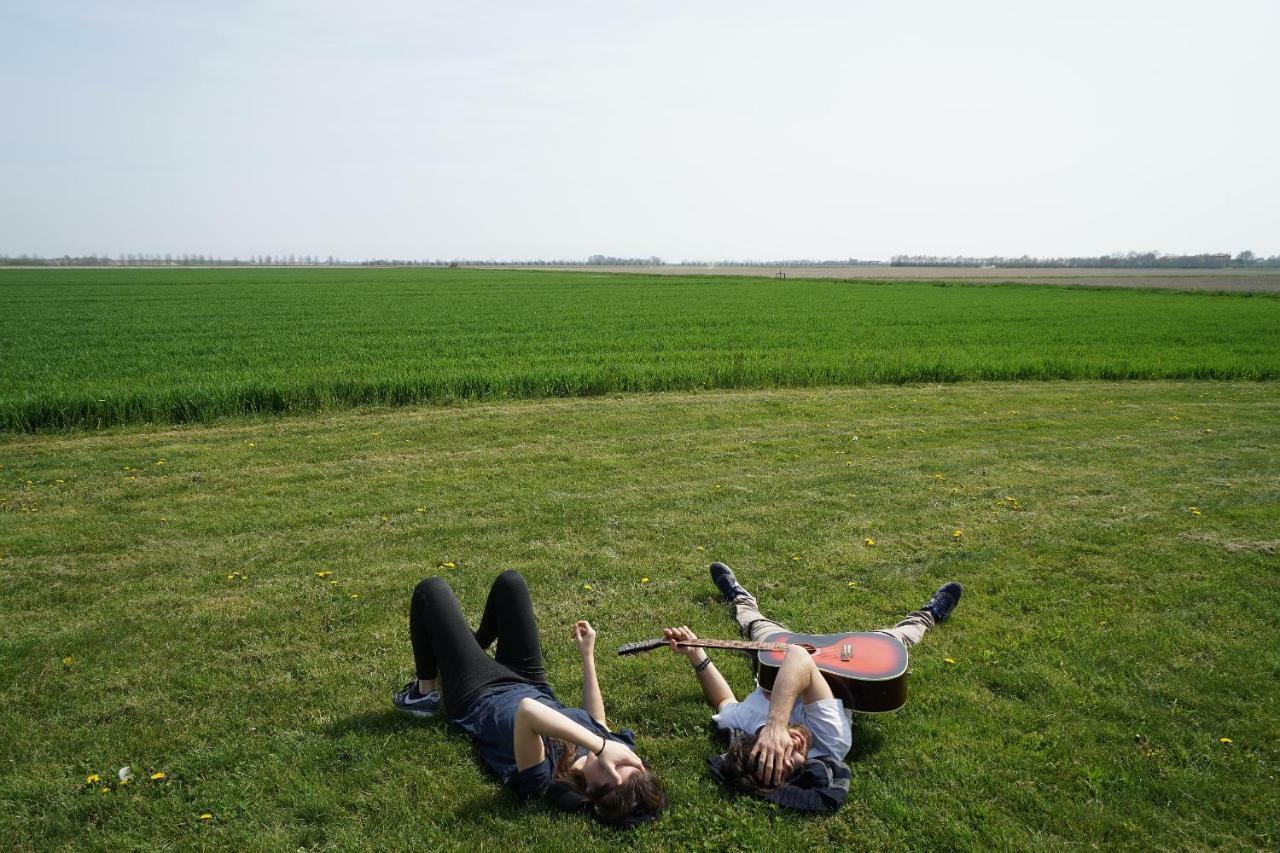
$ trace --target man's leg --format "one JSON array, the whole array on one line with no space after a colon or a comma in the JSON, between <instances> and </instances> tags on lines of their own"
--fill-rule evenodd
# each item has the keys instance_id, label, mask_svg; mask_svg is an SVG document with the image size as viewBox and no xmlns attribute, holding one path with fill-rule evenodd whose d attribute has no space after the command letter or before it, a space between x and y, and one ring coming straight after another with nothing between
<instances>
[{"instance_id":1,"label":"man's leg","mask_svg":"<svg viewBox=\"0 0 1280 853\"><path fill-rule=\"evenodd\" d=\"M485 649L497 638L495 657L497 661L533 683L548 685L544 666L537 624L527 584L519 571L507 570L500 574L491 587L480 624L474 635L476 644Z\"/></svg>"},{"instance_id":2,"label":"man's leg","mask_svg":"<svg viewBox=\"0 0 1280 853\"><path fill-rule=\"evenodd\" d=\"M935 625L934 617L924 610L917 610L909 614L891 628L874 631L897 638L904 646L909 648L919 642L927 631Z\"/></svg>"},{"instance_id":3,"label":"man's leg","mask_svg":"<svg viewBox=\"0 0 1280 853\"><path fill-rule=\"evenodd\" d=\"M789 631L784 626L763 616L755 597L740 584L731 569L725 564L717 562L710 566L711 577L727 603L731 604L731 611L738 625L742 637L755 641L762 640L771 634Z\"/></svg>"},{"instance_id":4,"label":"man's leg","mask_svg":"<svg viewBox=\"0 0 1280 853\"><path fill-rule=\"evenodd\" d=\"M734 598L731 602L733 615L739 627L740 633L744 638L754 641L762 641L770 635L783 632L789 632L787 628L779 623L766 617L760 612L758 603L754 596L748 594Z\"/></svg>"},{"instance_id":5,"label":"man's leg","mask_svg":"<svg viewBox=\"0 0 1280 853\"><path fill-rule=\"evenodd\" d=\"M891 628L876 631L896 638L908 648L919 642L927 631L936 624L946 619L959 601L963 590L958 582L949 582L938 589L934 596L919 609L909 614Z\"/></svg>"}]
</instances>

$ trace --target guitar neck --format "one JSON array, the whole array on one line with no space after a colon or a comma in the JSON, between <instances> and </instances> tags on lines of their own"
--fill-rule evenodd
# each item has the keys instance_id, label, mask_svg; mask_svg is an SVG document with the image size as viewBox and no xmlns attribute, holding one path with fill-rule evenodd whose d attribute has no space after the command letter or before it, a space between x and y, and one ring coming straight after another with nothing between
<instances>
[{"instance_id":1,"label":"guitar neck","mask_svg":"<svg viewBox=\"0 0 1280 853\"><path fill-rule=\"evenodd\" d=\"M738 641L732 640L699 639L683 642L678 642L677 646L741 650L787 651L789 646L785 643L754 641Z\"/></svg>"},{"instance_id":2,"label":"guitar neck","mask_svg":"<svg viewBox=\"0 0 1280 853\"><path fill-rule=\"evenodd\" d=\"M701 639L677 642L677 646L711 648L737 650L756 650L785 652L788 648L788 644L756 641ZM663 639L655 639L627 644L618 649L618 655L628 655L668 647L669 643Z\"/></svg>"}]
</instances>

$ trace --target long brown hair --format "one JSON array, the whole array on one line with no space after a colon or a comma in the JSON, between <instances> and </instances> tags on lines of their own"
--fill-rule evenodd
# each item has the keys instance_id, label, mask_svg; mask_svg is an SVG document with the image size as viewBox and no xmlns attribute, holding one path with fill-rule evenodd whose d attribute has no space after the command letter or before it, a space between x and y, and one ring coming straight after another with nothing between
<instances>
[{"instance_id":1,"label":"long brown hair","mask_svg":"<svg viewBox=\"0 0 1280 853\"><path fill-rule=\"evenodd\" d=\"M572 766L577 759L577 746L563 741L557 741L561 751L553 772L554 779L565 783L593 803L597 817L606 824L628 825L656 818L667 806L668 800L660 781L647 767L633 774L619 785L604 791L589 791L583 771Z\"/></svg>"}]
</instances>

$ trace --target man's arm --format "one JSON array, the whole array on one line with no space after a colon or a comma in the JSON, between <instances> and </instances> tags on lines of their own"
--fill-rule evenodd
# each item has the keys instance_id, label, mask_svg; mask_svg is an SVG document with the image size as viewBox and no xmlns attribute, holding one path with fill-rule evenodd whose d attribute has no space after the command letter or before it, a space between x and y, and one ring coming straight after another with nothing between
<instances>
[{"instance_id":1,"label":"man's arm","mask_svg":"<svg viewBox=\"0 0 1280 853\"><path fill-rule=\"evenodd\" d=\"M727 682L702 649L697 647L679 647L678 642L697 639L693 632L685 625L678 628L664 629L663 636L670 642L672 651L686 657L694 668L705 699L710 706L718 712L727 704L737 700Z\"/></svg>"},{"instance_id":2,"label":"man's arm","mask_svg":"<svg viewBox=\"0 0 1280 853\"><path fill-rule=\"evenodd\" d=\"M793 746L789 731L790 718L796 699L801 697L806 704L835 697L805 648L792 644L775 679L771 697L767 722L760 732L751 756L761 770L764 778L778 784L792 767L791 754Z\"/></svg>"},{"instance_id":3,"label":"man's arm","mask_svg":"<svg viewBox=\"0 0 1280 853\"><path fill-rule=\"evenodd\" d=\"M596 633L593 627L584 619L576 622L572 628L572 636L582 657L583 677L583 689L582 708L603 726L607 727L605 710L597 676L594 655L594 648Z\"/></svg>"}]
</instances>

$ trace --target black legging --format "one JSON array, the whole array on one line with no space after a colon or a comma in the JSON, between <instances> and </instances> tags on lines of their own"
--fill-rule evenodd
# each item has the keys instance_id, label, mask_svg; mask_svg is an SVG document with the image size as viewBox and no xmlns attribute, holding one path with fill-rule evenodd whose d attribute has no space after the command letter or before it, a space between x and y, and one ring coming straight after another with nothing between
<instances>
[{"instance_id":1,"label":"black legging","mask_svg":"<svg viewBox=\"0 0 1280 853\"><path fill-rule=\"evenodd\" d=\"M491 587L479 628L473 633L469 627L457 599L445 581L438 577L426 578L417 585L412 596L409 623L418 679L439 678L446 710L450 718L461 716L473 700L488 687L503 683L528 683L547 685L536 621L527 585L519 572L509 569L498 576ZM495 658L489 657L484 651L497 638Z\"/></svg>"}]
</instances>

